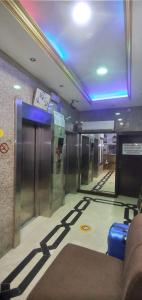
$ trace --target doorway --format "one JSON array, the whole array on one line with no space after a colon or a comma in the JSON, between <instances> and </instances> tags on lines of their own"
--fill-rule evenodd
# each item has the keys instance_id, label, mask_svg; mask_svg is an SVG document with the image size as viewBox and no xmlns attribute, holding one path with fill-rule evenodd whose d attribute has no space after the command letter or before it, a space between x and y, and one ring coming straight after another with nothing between
<instances>
[{"instance_id":1,"label":"doorway","mask_svg":"<svg viewBox=\"0 0 142 300\"><path fill-rule=\"evenodd\" d=\"M27 222L37 215L48 216L50 215L50 188L51 166L51 130L49 126L40 125L34 122L23 120L22 125L22 148L21 171L21 206L20 212L21 227Z\"/></svg>"},{"instance_id":2,"label":"doorway","mask_svg":"<svg viewBox=\"0 0 142 300\"><path fill-rule=\"evenodd\" d=\"M66 194L69 193L75 193L77 192L78 184L78 137L77 133L70 132L66 132L66 141L65 160L65 190Z\"/></svg>"},{"instance_id":3,"label":"doorway","mask_svg":"<svg viewBox=\"0 0 142 300\"><path fill-rule=\"evenodd\" d=\"M114 196L116 192L115 193L116 158L116 154L117 138L116 133L108 133L91 133L87 134L85 133L80 135L80 190L86 192L93 194L105 194Z\"/></svg>"},{"instance_id":4,"label":"doorway","mask_svg":"<svg viewBox=\"0 0 142 300\"><path fill-rule=\"evenodd\" d=\"M51 207L51 176L52 172L51 167L51 155L52 151L51 147L52 133L52 126L51 128L52 117L49 113L32 105L23 102L21 99L17 98L15 104L15 178L15 195L14 218L14 235L13 244L15 248L20 242L20 230L21 226L34 217L39 215L48 217L50 215Z\"/></svg>"},{"instance_id":5,"label":"doorway","mask_svg":"<svg viewBox=\"0 0 142 300\"><path fill-rule=\"evenodd\" d=\"M137 133L139 134L128 134L120 135L119 138L119 147L118 172L118 194L133 197L138 197L142 183L142 133Z\"/></svg>"},{"instance_id":6,"label":"doorway","mask_svg":"<svg viewBox=\"0 0 142 300\"><path fill-rule=\"evenodd\" d=\"M21 212L20 216L21 222L21 226L35 215L35 129L34 125L26 122L23 122L22 139L22 154L21 183L22 183L21 190Z\"/></svg>"}]
</instances>

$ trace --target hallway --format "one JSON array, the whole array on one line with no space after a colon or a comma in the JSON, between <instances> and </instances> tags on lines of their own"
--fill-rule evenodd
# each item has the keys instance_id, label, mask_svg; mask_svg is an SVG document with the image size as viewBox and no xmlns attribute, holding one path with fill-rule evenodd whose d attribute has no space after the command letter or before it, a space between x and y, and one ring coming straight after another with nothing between
<instances>
[{"instance_id":1,"label":"hallway","mask_svg":"<svg viewBox=\"0 0 142 300\"><path fill-rule=\"evenodd\" d=\"M142 294L142 137L142 41L141 37L142 19L142 1L130 0L75 1L4 0L0 2L0 203L0 300L142 300Z\"/></svg>"}]
</instances>

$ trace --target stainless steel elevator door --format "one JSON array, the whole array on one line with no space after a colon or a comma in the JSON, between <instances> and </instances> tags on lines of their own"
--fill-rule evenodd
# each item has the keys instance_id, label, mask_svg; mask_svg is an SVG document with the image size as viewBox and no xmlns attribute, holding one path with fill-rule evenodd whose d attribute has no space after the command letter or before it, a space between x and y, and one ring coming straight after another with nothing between
<instances>
[{"instance_id":1,"label":"stainless steel elevator door","mask_svg":"<svg viewBox=\"0 0 142 300\"><path fill-rule=\"evenodd\" d=\"M65 170L66 176L66 190L65 188L66 193L75 193L77 192L78 184L78 138L77 134L73 133L67 133L66 136L66 151L65 166L66 172Z\"/></svg>"},{"instance_id":2,"label":"stainless steel elevator door","mask_svg":"<svg viewBox=\"0 0 142 300\"><path fill-rule=\"evenodd\" d=\"M22 180L21 201L21 225L22 225L33 217L34 217L35 213L35 129L34 125L31 124L26 122L23 122L22 137Z\"/></svg>"},{"instance_id":3,"label":"stainless steel elevator door","mask_svg":"<svg viewBox=\"0 0 142 300\"><path fill-rule=\"evenodd\" d=\"M90 146L89 137L87 136L82 135L82 150L81 167L81 183L84 184L88 184L89 182L89 170L90 154Z\"/></svg>"},{"instance_id":4,"label":"stainless steel elevator door","mask_svg":"<svg viewBox=\"0 0 142 300\"><path fill-rule=\"evenodd\" d=\"M43 216L50 216L51 186L51 128L49 127L37 127L36 132L36 174L35 181L36 201L36 205L38 213L39 214Z\"/></svg>"}]
</instances>

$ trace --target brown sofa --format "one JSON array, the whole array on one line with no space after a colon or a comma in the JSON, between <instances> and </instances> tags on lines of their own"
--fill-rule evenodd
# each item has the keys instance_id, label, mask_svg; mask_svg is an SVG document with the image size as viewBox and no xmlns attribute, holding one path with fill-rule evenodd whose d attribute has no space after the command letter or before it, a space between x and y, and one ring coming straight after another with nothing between
<instances>
[{"instance_id":1,"label":"brown sofa","mask_svg":"<svg viewBox=\"0 0 142 300\"><path fill-rule=\"evenodd\" d=\"M142 214L140 214L135 217L130 226L126 243L125 258L124 262L115 258L89 249L71 244L69 244L63 249L27 298L29 300L142 300Z\"/></svg>"}]
</instances>

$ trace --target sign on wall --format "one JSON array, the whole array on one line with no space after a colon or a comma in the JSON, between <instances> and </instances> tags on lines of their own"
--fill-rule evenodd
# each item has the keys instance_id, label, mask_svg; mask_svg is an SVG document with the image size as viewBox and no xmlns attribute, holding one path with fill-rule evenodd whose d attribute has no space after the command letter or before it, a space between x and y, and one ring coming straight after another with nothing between
<instances>
[{"instance_id":1,"label":"sign on wall","mask_svg":"<svg viewBox=\"0 0 142 300\"><path fill-rule=\"evenodd\" d=\"M65 132L65 122L64 115L56 111L54 111L54 136L59 137L60 137L64 138Z\"/></svg>"},{"instance_id":2,"label":"sign on wall","mask_svg":"<svg viewBox=\"0 0 142 300\"><path fill-rule=\"evenodd\" d=\"M1 144L0 145L0 153L5 154L9 151L9 147L7 143L3 143Z\"/></svg>"},{"instance_id":3,"label":"sign on wall","mask_svg":"<svg viewBox=\"0 0 142 300\"><path fill-rule=\"evenodd\" d=\"M125 155L142 155L142 143L129 143L127 144L123 144L122 147L122 154Z\"/></svg>"},{"instance_id":4,"label":"sign on wall","mask_svg":"<svg viewBox=\"0 0 142 300\"><path fill-rule=\"evenodd\" d=\"M97 121L83 122L82 125L82 130L114 130L114 120L109 120L111 121Z\"/></svg>"},{"instance_id":5,"label":"sign on wall","mask_svg":"<svg viewBox=\"0 0 142 300\"><path fill-rule=\"evenodd\" d=\"M62 127L65 127L65 122L64 115L56 111L54 111L54 124Z\"/></svg>"},{"instance_id":6,"label":"sign on wall","mask_svg":"<svg viewBox=\"0 0 142 300\"><path fill-rule=\"evenodd\" d=\"M0 137L1 139L4 135L4 130L0 128Z\"/></svg>"},{"instance_id":7,"label":"sign on wall","mask_svg":"<svg viewBox=\"0 0 142 300\"><path fill-rule=\"evenodd\" d=\"M48 110L48 106L50 101L50 95L47 93L38 88L37 87L35 94L33 102L34 105L38 107L47 111Z\"/></svg>"}]
</instances>

